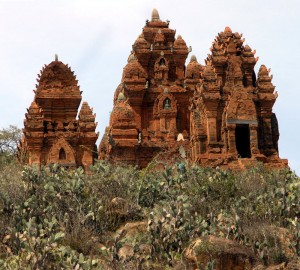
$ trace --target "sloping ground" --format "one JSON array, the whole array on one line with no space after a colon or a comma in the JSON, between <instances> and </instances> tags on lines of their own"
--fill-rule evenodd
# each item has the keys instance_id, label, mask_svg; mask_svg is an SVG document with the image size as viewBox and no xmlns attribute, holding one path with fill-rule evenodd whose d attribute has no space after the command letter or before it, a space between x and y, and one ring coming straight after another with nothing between
<instances>
[{"instance_id":1,"label":"sloping ground","mask_svg":"<svg viewBox=\"0 0 300 270\"><path fill-rule=\"evenodd\" d=\"M217 169L202 168L183 163L167 166L162 170L157 170L157 164L153 163L141 171L131 167L118 167L100 161L92 169L92 175L84 175L82 168L68 172L55 166L39 171L12 163L2 167L0 178L0 269L204 269L238 270L243 269L299 269L300 241L300 182L298 177L290 171L267 170L261 166L237 172L224 171Z\"/></svg>"}]
</instances>

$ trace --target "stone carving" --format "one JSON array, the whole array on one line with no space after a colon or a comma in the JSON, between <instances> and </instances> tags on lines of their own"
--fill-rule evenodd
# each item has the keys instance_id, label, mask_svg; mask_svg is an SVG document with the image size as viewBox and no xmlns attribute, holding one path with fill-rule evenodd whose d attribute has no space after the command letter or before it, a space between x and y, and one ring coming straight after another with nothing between
<instances>
[{"instance_id":1,"label":"stone carving","mask_svg":"<svg viewBox=\"0 0 300 270\"><path fill-rule=\"evenodd\" d=\"M258 57L254 57L256 52L245 44L241 34L235 33L228 27L216 36L204 65L199 64L195 56L191 57L190 63L185 67L185 63L190 50L181 36L175 37L175 31L169 28L169 23L161 20L156 8L152 14L151 22L147 20L142 33L135 42L128 63L124 69L120 86L115 91L114 106L109 125L99 147L99 157L114 162L125 162L144 167L160 152L179 153L179 149L185 149L187 159L193 162L197 162L205 166L223 166L229 168L241 168L257 160L275 167L287 167L287 160L279 159L278 152L278 140L279 136L277 120L272 108L277 97L270 72L264 65L260 67L257 78L254 70ZM184 140L181 139L180 133L184 134Z\"/></svg>"},{"instance_id":2,"label":"stone carving","mask_svg":"<svg viewBox=\"0 0 300 270\"><path fill-rule=\"evenodd\" d=\"M93 113L87 102L83 102L79 114L79 119L76 118L81 100L81 94L76 77L69 67L61 62L57 59L44 67L39 75L38 84L36 87L34 100L25 115L22 144L20 150L28 153L28 164L37 166L46 165L57 163L61 166L72 167L83 166L87 172L91 164L92 166L95 156L95 145L98 135L95 131L97 124Z\"/></svg>"}]
</instances>

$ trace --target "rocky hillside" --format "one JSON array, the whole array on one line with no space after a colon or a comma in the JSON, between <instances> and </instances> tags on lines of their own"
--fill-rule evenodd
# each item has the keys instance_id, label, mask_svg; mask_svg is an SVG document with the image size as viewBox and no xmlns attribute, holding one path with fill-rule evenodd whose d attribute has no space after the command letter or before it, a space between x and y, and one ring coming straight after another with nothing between
<instances>
[{"instance_id":1,"label":"rocky hillside","mask_svg":"<svg viewBox=\"0 0 300 270\"><path fill-rule=\"evenodd\" d=\"M132 167L113 166L103 162L97 163L92 169L92 173L86 176L81 168L69 172L56 166L39 171L10 162L2 166L0 175L0 269L174 269L296 269L300 269L300 179L290 171L268 171L261 166L238 172L222 171L218 169L206 169L193 165L181 163L171 166L153 162L145 170L138 170Z\"/></svg>"}]
</instances>

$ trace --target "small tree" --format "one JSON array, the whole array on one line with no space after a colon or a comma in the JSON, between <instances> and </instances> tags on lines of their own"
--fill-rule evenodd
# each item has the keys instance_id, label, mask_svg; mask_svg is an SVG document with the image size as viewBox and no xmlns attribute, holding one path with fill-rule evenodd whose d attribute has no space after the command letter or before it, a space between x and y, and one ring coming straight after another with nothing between
<instances>
[{"instance_id":1,"label":"small tree","mask_svg":"<svg viewBox=\"0 0 300 270\"><path fill-rule=\"evenodd\" d=\"M21 140L22 132L17 126L11 125L7 128L4 128L0 129L0 156L1 162L2 164L12 160L16 155L18 149L17 149L19 141Z\"/></svg>"}]
</instances>

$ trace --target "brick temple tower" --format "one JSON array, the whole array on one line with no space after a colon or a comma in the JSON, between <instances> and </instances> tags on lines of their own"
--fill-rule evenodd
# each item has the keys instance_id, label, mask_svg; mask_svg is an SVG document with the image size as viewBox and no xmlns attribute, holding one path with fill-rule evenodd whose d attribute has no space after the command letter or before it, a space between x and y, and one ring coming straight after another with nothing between
<instances>
[{"instance_id":1,"label":"brick temple tower","mask_svg":"<svg viewBox=\"0 0 300 270\"><path fill-rule=\"evenodd\" d=\"M280 167L287 167L287 160L280 159L278 155L278 143L279 135L277 119L272 109L277 97L269 71L264 65L260 67L257 78L254 68L258 58L249 46L244 44L244 40L239 33L234 33L227 26L224 31L219 33L212 45L211 52L205 60L206 64L196 85L191 106L191 141L192 153L191 160L212 166L219 166L226 165L234 167L236 165L241 166L255 160L261 161L271 166Z\"/></svg>"},{"instance_id":2,"label":"brick temple tower","mask_svg":"<svg viewBox=\"0 0 300 270\"><path fill-rule=\"evenodd\" d=\"M151 21L147 21L142 33L133 44L131 54L128 59L128 63L124 68L121 83L115 91L114 106L110 119L110 123L100 145L99 158L135 164L144 167L149 163L156 154L175 145L178 134L183 133L185 138L189 138L190 121L189 100L194 92L184 87L185 62L189 52L187 45L180 35L175 38L175 30L169 28L169 22L161 21L157 10L153 10Z\"/></svg>"},{"instance_id":3,"label":"brick temple tower","mask_svg":"<svg viewBox=\"0 0 300 270\"><path fill-rule=\"evenodd\" d=\"M257 161L263 162L275 167L287 167L287 160L279 159L278 152L278 143L279 135L277 119L272 109L277 97L269 71L264 65L260 67L257 78L254 68L258 58L254 58L255 53L244 41L239 33L233 33L229 27L218 34L211 48L211 53L205 61L205 65L199 64L195 56L191 57L189 65L184 66L190 50L180 35L175 38L175 31L169 28L169 22L162 22L156 9L153 9L151 21L147 20L142 32L133 45L131 54L128 59L128 63L124 68L121 83L116 89L114 97L114 106L109 123L99 147L99 158L117 162L124 162L144 167L160 152L175 154L181 152L181 156L187 157L190 161L199 163L205 166L223 166L231 168L242 168L247 164Z\"/></svg>"},{"instance_id":4,"label":"brick temple tower","mask_svg":"<svg viewBox=\"0 0 300 270\"><path fill-rule=\"evenodd\" d=\"M77 120L76 118L79 106L82 98L76 77L69 67L56 58L56 60L45 66L39 75L38 84L36 87L34 100L25 115L23 134L24 133L22 142L20 146L20 151L25 152L28 156L28 163L36 165L47 165L55 163L68 167L83 166L86 170L92 164L95 156L95 144L98 136L95 132L96 125L95 116L92 111L87 102L83 102Z\"/></svg>"}]
</instances>

